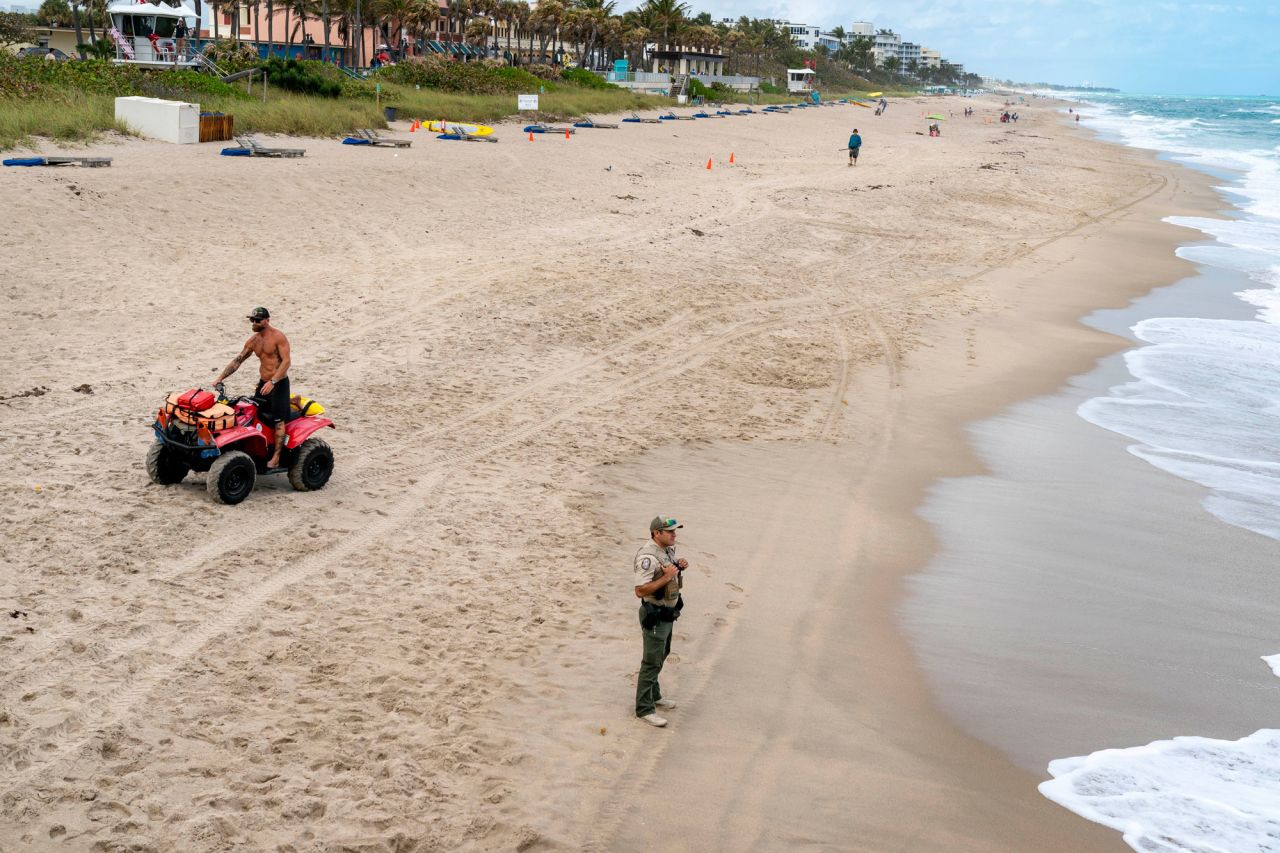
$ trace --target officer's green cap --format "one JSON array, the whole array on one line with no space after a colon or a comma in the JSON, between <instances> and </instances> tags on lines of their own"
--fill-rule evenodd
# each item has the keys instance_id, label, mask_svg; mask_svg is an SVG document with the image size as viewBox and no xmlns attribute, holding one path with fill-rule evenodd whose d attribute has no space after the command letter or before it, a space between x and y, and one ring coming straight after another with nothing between
<instances>
[{"instance_id":1,"label":"officer's green cap","mask_svg":"<svg viewBox=\"0 0 1280 853\"><path fill-rule=\"evenodd\" d=\"M650 532L679 529L684 526L678 523L675 518L658 516L653 519L650 524Z\"/></svg>"}]
</instances>

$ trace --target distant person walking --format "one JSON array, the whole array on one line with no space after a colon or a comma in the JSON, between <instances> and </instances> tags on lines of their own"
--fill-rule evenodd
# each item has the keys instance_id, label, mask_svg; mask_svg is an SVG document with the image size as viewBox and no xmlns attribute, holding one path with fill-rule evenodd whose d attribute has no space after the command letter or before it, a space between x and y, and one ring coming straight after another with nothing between
<instances>
[{"instance_id":1,"label":"distant person walking","mask_svg":"<svg viewBox=\"0 0 1280 853\"><path fill-rule=\"evenodd\" d=\"M641 546L633 559L634 593L641 601L639 614L643 640L642 660L638 676L635 711L637 717L654 727L665 727L668 721L657 714L657 709L674 709L677 703L663 697L658 679L666 658L670 654L673 625L684 605L681 595L683 570L688 566L687 561L675 555L676 530L683 527L674 518L659 516L650 522L650 541Z\"/></svg>"},{"instance_id":2,"label":"distant person walking","mask_svg":"<svg viewBox=\"0 0 1280 853\"><path fill-rule=\"evenodd\" d=\"M860 152L860 148L862 144L862 139L855 127L850 137L848 143L848 154L849 158L848 163L849 166L855 166Z\"/></svg>"}]
</instances>

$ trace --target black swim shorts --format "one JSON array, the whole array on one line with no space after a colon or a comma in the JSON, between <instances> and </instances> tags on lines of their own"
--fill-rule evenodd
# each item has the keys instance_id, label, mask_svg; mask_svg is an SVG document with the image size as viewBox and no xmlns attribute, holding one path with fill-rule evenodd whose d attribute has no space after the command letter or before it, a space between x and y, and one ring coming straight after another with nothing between
<instances>
[{"instance_id":1,"label":"black swim shorts","mask_svg":"<svg viewBox=\"0 0 1280 853\"><path fill-rule=\"evenodd\" d=\"M286 376L275 383L269 397L263 397L262 388L267 380L260 380L253 395L259 401L259 417L265 424L273 426L277 423L282 423L287 421L290 409L290 393L289 378Z\"/></svg>"}]
</instances>

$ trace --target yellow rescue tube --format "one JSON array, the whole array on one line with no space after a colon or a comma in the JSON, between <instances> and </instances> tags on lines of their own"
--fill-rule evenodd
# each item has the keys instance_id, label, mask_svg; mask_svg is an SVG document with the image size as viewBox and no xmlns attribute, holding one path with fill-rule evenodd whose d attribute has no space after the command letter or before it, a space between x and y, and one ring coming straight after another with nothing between
<instances>
[{"instance_id":1,"label":"yellow rescue tube","mask_svg":"<svg viewBox=\"0 0 1280 853\"><path fill-rule=\"evenodd\" d=\"M436 132L456 133L460 131L472 136L490 136L493 132L493 128L489 126L468 123L429 121L426 126L429 131Z\"/></svg>"},{"instance_id":2,"label":"yellow rescue tube","mask_svg":"<svg viewBox=\"0 0 1280 853\"><path fill-rule=\"evenodd\" d=\"M291 408L297 411L303 416L319 415L324 413L325 409L322 405L315 401L300 395L291 395L290 400Z\"/></svg>"}]
</instances>

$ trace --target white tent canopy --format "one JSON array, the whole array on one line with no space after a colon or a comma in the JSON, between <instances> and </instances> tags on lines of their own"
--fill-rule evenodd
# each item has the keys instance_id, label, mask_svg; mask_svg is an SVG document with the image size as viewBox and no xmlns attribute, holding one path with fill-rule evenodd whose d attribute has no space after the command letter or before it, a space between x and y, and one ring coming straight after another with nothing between
<instances>
[{"instance_id":1,"label":"white tent canopy","mask_svg":"<svg viewBox=\"0 0 1280 853\"><path fill-rule=\"evenodd\" d=\"M160 17L185 18L194 18L198 16L189 8L184 5L175 8L162 4L158 5L147 2L141 3L115 3L107 8L108 14L148 15Z\"/></svg>"}]
</instances>

